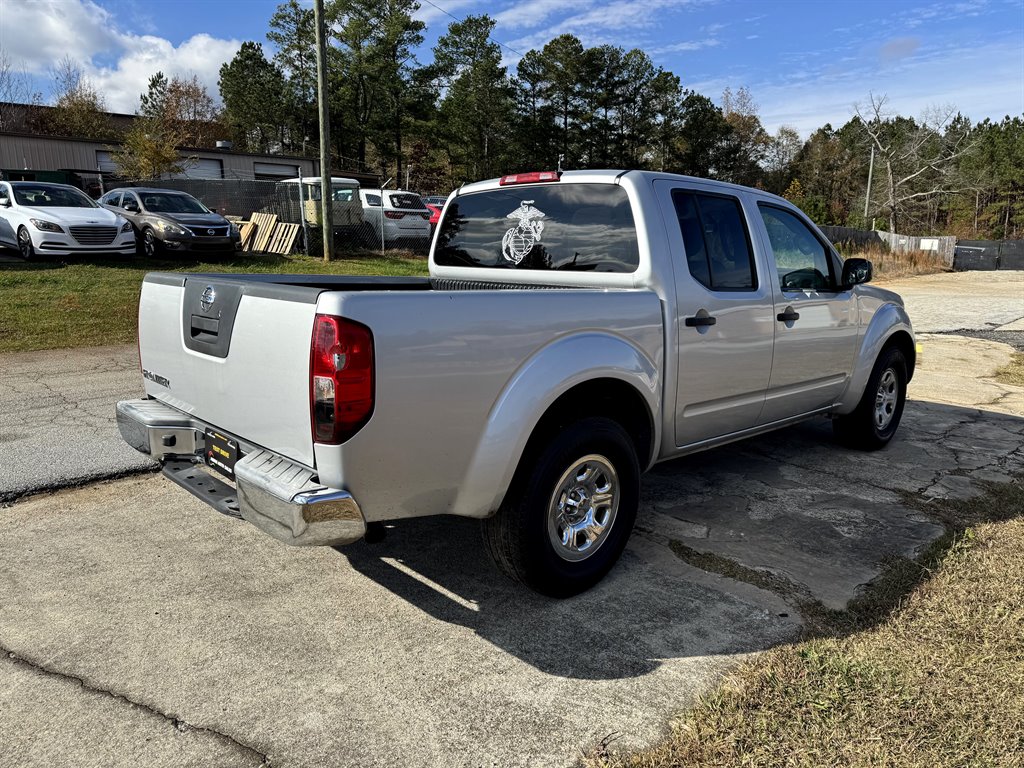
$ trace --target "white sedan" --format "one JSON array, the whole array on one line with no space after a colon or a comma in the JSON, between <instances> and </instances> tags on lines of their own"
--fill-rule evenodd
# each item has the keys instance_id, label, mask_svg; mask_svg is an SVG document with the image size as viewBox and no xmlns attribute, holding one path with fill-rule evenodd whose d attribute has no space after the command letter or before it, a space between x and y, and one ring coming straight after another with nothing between
<instances>
[{"instance_id":1,"label":"white sedan","mask_svg":"<svg viewBox=\"0 0 1024 768\"><path fill-rule=\"evenodd\" d=\"M23 258L30 261L40 256L63 256L86 253L114 253L132 256L136 251L136 242L131 222L99 205L75 187L60 184L22 181L0 182L0 244L18 248Z\"/></svg>"}]
</instances>

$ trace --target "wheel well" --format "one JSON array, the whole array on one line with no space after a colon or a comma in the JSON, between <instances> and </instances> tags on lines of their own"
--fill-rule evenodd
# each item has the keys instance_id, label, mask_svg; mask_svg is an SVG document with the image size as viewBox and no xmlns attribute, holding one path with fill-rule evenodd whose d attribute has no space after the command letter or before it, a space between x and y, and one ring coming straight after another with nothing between
<instances>
[{"instance_id":1,"label":"wheel well","mask_svg":"<svg viewBox=\"0 0 1024 768\"><path fill-rule=\"evenodd\" d=\"M534 428L522 457L535 456L550 436L571 423L587 416L603 416L618 422L632 439L641 471L646 468L652 457L654 432L652 418L646 402L636 388L618 379L596 379L575 386L558 397L545 412Z\"/></svg>"},{"instance_id":2,"label":"wheel well","mask_svg":"<svg viewBox=\"0 0 1024 768\"><path fill-rule=\"evenodd\" d=\"M916 349L913 341L909 334L904 331L897 331L887 340L883 349L891 347L896 347L901 351L908 364L908 381L912 379L916 365Z\"/></svg>"}]
</instances>

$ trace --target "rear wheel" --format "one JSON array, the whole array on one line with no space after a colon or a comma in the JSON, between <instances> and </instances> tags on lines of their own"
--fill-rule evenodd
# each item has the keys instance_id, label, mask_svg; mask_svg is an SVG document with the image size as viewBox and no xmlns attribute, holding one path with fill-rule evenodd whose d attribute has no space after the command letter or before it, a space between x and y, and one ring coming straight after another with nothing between
<instances>
[{"instance_id":1,"label":"rear wheel","mask_svg":"<svg viewBox=\"0 0 1024 768\"><path fill-rule=\"evenodd\" d=\"M19 252L23 259L27 262L35 261L36 256L36 252L33 245L30 234L26 227L23 226L19 228L17 237Z\"/></svg>"},{"instance_id":2,"label":"rear wheel","mask_svg":"<svg viewBox=\"0 0 1024 768\"><path fill-rule=\"evenodd\" d=\"M908 378L906 358L897 347L889 347L882 352L875 364L860 402L851 414L835 418L833 422L834 433L841 443L863 450L876 450L888 444L898 428L905 405Z\"/></svg>"},{"instance_id":3,"label":"rear wheel","mask_svg":"<svg viewBox=\"0 0 1024 768\"><path fill-rule=\"evenodd\" d=\"M600 581L621 555L633 527L639 500L639 467L635 448L627 432L615 421L601 417L584 418L561 431L522 468L496 515L483 521L483 536L487 549L498 566L511 577L544 594L556 597L567 597L580 593Z\"/></svg>"}]
</instances>

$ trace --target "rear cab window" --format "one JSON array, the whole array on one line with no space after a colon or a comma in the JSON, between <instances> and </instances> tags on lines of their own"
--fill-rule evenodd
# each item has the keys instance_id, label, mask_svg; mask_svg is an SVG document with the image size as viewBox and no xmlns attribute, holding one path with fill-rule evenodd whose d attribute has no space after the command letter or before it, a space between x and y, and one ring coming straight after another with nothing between
<instances>
[{"instance_id":1,"label":"rear cab window","mask_svg":"<svg viewBox=\"0 0 1024 768\"><path fill-rule=\"evenodd\" d=\"M674 189L671 195L683 239L687 266L692 277L707 289L714 291L754 291L758 286L755 262L749 234L739 200L732 196L692 191L684 189Z\"/></svg>"},{"instance_id":2,"label":"rear cab window","mask_svg":"<svg viewBox=\"0 0 1024 768\"><path fill-rule=\"evenodd\" d=\"M397 209L406 210L426 210L421 200L418 196L408 193L389 193L388 196L390 206Z\"/></svg>"},{"instance_id":3,"label":"rear cab window","mask_svg":"<svg viewBox=\"0 0 1024 768\"><path fill-rule=\"evenodd\" d=\"M434 250L434 262L440 266L553 271L574 271L632 273L639 267L639 250L633 213L626 191L616 184L557 183L540 186L513 186L458 196L451 201L441 222Z\"/></svg>"}]
</instances>

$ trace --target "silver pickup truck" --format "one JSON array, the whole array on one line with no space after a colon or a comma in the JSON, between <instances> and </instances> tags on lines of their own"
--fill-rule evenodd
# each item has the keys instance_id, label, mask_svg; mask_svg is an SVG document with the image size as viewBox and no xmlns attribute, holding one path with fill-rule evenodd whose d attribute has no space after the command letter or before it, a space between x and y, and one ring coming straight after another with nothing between
<instances>
[{"instance_id":1,"label":"silver pickup truck","mask_svg":"<svg viewBox=\"0 0 1024 768\"><path fill-rule=\"evenodd\" d=\"M464 186L448 198L431 250L429 279L153 273L144 278L139 311L140 358L147 398L117 404L118 423L126 442L161 462L169 478L225 513L238 515L288 544L340 545L356 541L388 520L444 514L481 518L485 545L503 571L542 593L566 597L592 586L612 567L626 544L637 514L641 474L655 463L823 415L831 419L840 442L863 449L883 448L897 430L915 363L914 333L899 295L869 285L870 262L841 258L813 224L787 200L756 190L661 172L578 172L521 174Z\"/></svg>"}]
</instances>

